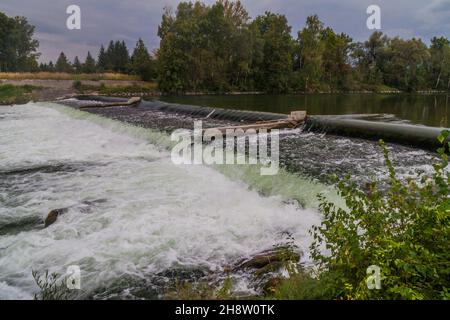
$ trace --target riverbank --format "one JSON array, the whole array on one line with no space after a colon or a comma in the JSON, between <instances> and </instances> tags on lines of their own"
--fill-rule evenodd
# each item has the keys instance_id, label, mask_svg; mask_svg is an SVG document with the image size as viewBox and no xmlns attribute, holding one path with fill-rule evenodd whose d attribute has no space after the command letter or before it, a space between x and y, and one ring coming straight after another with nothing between
<instances>
[{"instance_id":1,"label":"riverbank","mask_svg":"<svg viewBox=\"0 0 450 320\"><path fill-rule=\"evenodd\" d=\"M0 105L23 104L29 101L52 101L64 97L83 93L92 94L119 95L123 93L130 92L134 94L139 91L144 91L153 92L154 88L154 84L138 80L88 80L48 79L0 79L0 90L4 91L5 95L0 95Z\"/></svg>"},{"instance_id":2,"label":"riverbank","mask_svg":"<svg viewBox=\"0 0 450 320\"><path fill-rule=\"evenodd\" d=\"M38 73L0 73L0 86L9 85L20 87L32 88L31 92L22 93L23 90L5 90L11 93L0 100L0 105L21 104L31 101L52 101L64 97L80 94L113 96L118 97L130 97L135 96L166 99L170 101L180 100L182 103L193 99L194 104L204 105L201 100L196 103L196 99L204 99L214 103L209 106L214 106L215 100L224 98L224 102L230 104L219 106L234 108L236 100L228 99L241 99L245 101L254 97L260 97L270 105L273 102L265 100L266 96L275 97L279 100L283 97L302 97L307 98L317 96L329 97L340 96L365 96L370 97L380 95L388 96L409 95L426 95L430 96L448 94L444 91L429 90L412 93L406 93L396 89L383 86L359 91L334 91L312 92L296 92L279 95L269 95L263 92L257 91L244 92L240 91L222 92L210 92L206 91L184 92L173 95L166 94L159 91L157 83L138 80L135 76L111 73L99 74L83 74L49 73L42 72ZM266 104L262 109L270 107ZM257 103L254 107L261 107Z\"/></svg>"},{"instance_id":3,"label":"riverbank","mask_svg":"<svg viewBox=\"0 0 450 320\"><path fill-rule=\"evenodd\" d=\"M69 80L74 81L78 80L83 81L96 81L105 80L112 81L136 81L140 80L139 76L117 73L81 73L79 74L75 73L53 72L0 72L0 79L5 80Z\"/></svg>"},{"instance_id":4,"label":"riverbank","mask_svg":"<svg viewBox=\"0 0 450 320\"><path fill-rule=\"evenodd\" d=\"M22 104L27 102L36 98L36 94L41 88L31 85L21 85L17 86L9 84L5 85L0 85L0 105Z\"/></svg>"}]
</instances>

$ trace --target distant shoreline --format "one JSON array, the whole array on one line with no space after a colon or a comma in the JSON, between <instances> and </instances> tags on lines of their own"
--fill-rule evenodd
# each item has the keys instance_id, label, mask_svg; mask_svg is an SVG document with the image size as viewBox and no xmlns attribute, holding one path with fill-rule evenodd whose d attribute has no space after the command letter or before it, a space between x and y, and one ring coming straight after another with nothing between
<instances>
[{"instance_id":1,"label":"distant shoreline","mask_svg":"<svg viewBox=\"0 0 450 320\"><path fill-rule=\"evenodd\" d=\"M114 80L108 79L96 80L88 79L84 80L58 79L41 79L37 78L25 79L2 79L0 73L0 86L5 85L10 85L18 87L23 86L31 86L35 88L32 93L24 96L16 96L0 98L0 105L20 104L31 100L38 101L50 101L69 96L73 96L79 94L89 94L120 97L127 97L138 96L142 97L187 96L238 96L261 95L302 95L365 94L369 95L386 94L392 95L401 94L417 94L421 95L434 94L450 94L449 92L443 91L431 90L412 92L403 92L399 90L373 91L366 90L362 91L299 92L293 92L282 94L274 94L258 91L253 91L209 92L205 91L191 92L163 93L157 90L155 83L151 83L138 80ZM74 85L77 81L82 88L75 88Z\"/></svg>"}]
</instances>

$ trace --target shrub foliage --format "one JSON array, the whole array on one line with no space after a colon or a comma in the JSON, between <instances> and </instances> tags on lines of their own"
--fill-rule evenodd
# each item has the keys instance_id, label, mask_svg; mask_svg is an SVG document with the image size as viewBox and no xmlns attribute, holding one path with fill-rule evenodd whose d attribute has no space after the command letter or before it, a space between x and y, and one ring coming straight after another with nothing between
<instances>
[{"instance_id":1,"label":"shrub foliage","mask_svg":"<svg viewBox=\"0 0 450 320\"><path fill-rule=\"evenodd\" d=\"M341 208L321 197L321 210L324 216L322 224L311 229L314 240L311 249L312 258L319 263L320 272L316 281L324 291L322 297L342 299L450 299L450 212L448 156L445 151L450 144L445 145L449 132L445 131L438 137L443 146L439 151L441 160L433 165L434 170L431 175L420 173L416 178L399 179L395 171L384 143L380 141L389 174L389 180L387 186L379 181L368 184L364 190L360 189L348 178L338 183L338 189L346 204L346 208ZM381 290L369 290L367 286L368 275L367 268L373 264L381 269Z\"/></svg>"}]
</instances>

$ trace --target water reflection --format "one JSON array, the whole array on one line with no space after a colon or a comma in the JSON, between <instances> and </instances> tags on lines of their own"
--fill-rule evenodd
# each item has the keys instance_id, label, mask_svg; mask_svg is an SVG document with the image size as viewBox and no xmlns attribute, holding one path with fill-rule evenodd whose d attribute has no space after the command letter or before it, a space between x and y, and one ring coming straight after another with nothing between
<instances>
[{"instance_id":1,"label":"water reflection","mask_svg":"<svg viewBox=\"0 0 450 320\"><path fill-rule=\"evenodd\" d=\"M449 110L449 95L443 94L435 95L413 94L311 94L309 95L221 95L170 97L164 97L160 100L177 103L224 108L285 113L295 110L307 110L309 114L323 115L342 114L373 114L377 113L392 114L401 119L424 125L442 127L450 127Z\"/></svg>"}]
</instances>

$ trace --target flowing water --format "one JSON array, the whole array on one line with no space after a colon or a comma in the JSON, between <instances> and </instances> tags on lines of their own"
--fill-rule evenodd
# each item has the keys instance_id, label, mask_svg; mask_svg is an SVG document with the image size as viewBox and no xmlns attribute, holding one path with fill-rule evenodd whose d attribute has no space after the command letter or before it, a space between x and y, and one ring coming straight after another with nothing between
<instances>
[{"instance_id":1,"label":"flowing water","mask_svg":"<svg viewBox=\"0 0 450 320\"><path fill-rule=\"evenodd\" d=\"M160 137L145 130L132 127L60 106L45 104L29 104L22 107L0 108L0 298L31 298L37 289L31 275L32 270L64 273L68 265L79 265L81 269L83 291L90 292L113 285L121 278L146 279L177 267L219 269L234 259L267 249L284 240L286 231L293 235L301 249L306 251L309 240L307 231L312 224L319 222L319 216L314 209L301 209L277 196L263 197L243 184L229 179L210 168L199 166L176 166L172 164L169 152L159 146ZM43 229L42 219L51 209L68 207L70 211L49 228Z\"/></svg>"},{"instance_id":2,"label":"flowing water","mask_svg":"<svg viewBox=\"0 0 450 320\"><path fill-rule=\"evenodd\" d=\"M32 270L64 273L68 266L77 264L81 268L83 297L106 298L159 298L167 283L174 279L204 276L221 270L234 261L271 248L293 238L298 249L304 253L303 262L309 263L308 248L311 240L308 231L312 225L320 222L316 196L320 191L336 202L340 201L332 187L326 185L329 173L346 174L349 170L361 183L371 174L381 177L385 174L382 155L375 142L304 132L297 130L281 132L280 148L282 169L277 176L261 177L258 169L250 166L226 166L217 168L201 166L176 166L170 161L170 137L163 131L190 124L191 118L154 112L145 108L92 110L97 114L82 112L66 106L46 103L30 104L22 106L0 108L0 298L32 298L38 289L32 277ZM428 152L395 145L389 145L397 169L406 176L417 170L428 170L434 155ZM43 219L50 210L59 208L70 209L47 229L43 227ZM234 290L248 294L255 291L245 274L234 281Z\"/></svg>"}]
</instances>

